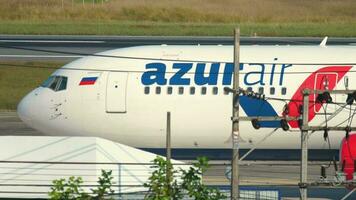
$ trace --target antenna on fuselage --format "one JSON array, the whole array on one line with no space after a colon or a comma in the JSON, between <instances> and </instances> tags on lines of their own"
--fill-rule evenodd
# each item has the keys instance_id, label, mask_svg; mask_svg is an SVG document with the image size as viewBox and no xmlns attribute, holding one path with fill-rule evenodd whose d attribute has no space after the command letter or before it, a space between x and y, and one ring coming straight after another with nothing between
<instances>
[{"instance_id":1,"label":"antenna on fuselage","mask_svg":"<svg viewBox=\"0 0 356 200\"><path fill-rule=\"evenodd\" d=\"M322 47L326 47L326 42L327 44L328 37L327 36L321 41L320 46Z\"/></svg>"}]
</instances>

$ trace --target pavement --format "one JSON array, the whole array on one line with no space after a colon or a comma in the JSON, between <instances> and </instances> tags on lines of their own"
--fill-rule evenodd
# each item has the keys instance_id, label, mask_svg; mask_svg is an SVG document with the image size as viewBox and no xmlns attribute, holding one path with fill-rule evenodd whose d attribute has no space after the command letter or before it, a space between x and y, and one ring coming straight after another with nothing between
<instances>
[{"instance_id":1,"label":"pavement","mask_svg":"<svg viewBox=\"0 0 356 200\"><path fill-rule=\"evenodd\" d=\"M299 181L299 161L243 161L240 166L241 174L241 183L245 185L297 185ZM0 112L0 136L39 136L43 136L45 135L29 127L21 121L15 112L10 111L8 112ZM209 185L228 185L229 181L225 175L228 171L226 167L230 166L228 161L211 161L211 166L204 175L204 182ZM311 162L309 165L309 181L314 181L319 179L320 169L321 164L327 165L327 162ZM328 175L332 176L333 172L332 171L332 165L328 171Z\"/></svg>"},{"instance_id":2,"label":"pavement","mask_svg":"<svg viewBox=\"0 0 356 200\"><path fill-rule=\"evenodd\" d=\"M243 190L275 190L279 191L280 195L287 198L282 199L298 199L299 193L298 183L299 181L299 161L243 161L240 166L240 183ZM14 111L2 111L0 114L0 140L2 136L15 135L36 136L41 136L45 135L27 126L22 122ZM203 175L203 181L205 185L216 186L224 190L228 190L230 182L226 175L228 173L229 161L210 161L210 167ZM337 187L310 187L308 193L308 197L312 199L340 199L351 191L341 186ZM309 162L308 169L308 182L314 182L320 179L320 166L330 164L327 162ZM327 171L328 178L332 179L334 174L332 164ZM356 193L347 198L349 200L356 199Z\"/></svg>"},{"instance_id":3,"label":"pavement","mask_svg":"<svg viewBox=\"0 0 356 200\"><path fill-rule=\"evenodd\" d=\"M17 112L0 112L0 136L8 136L8 135L12 136L16 135L17 136L40 136L45 134L40 133L37 131L29 127L20 120L16 113Z\"/></svg>"},{"instance_id":4,"label":"pavement","mask_svg":"<svg viewBox=\"0 0 356 200\"><path fill-rule=\"evenodd\" d=\"M233 45L233 37L180 37L172 36L168 37L158 36L153 37L141 36L57 36L35 35L31 36L15 35L0 35L0 60L23 60L30 61L41 60L72 61L84 55L92 54L112 49L135 46L146 45L159 45L163 44L172 45ZM288 37L241 37L241 45L316 45L320 43L323 38L310 38ZM356 45L356 38L329 38L327 45Z\"/></svg>"}]
</instances>

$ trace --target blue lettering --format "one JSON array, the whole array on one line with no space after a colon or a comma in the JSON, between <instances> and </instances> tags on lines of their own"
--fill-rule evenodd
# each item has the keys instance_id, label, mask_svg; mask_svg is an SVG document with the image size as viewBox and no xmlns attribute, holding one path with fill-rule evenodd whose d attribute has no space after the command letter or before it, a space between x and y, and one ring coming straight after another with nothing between
<instances>
[{"instance_id":1,"label":"blue lettering","mask_svg":"<svg viewBox=\"0 0 356 200\"><path fill-rule=\"evenodd\" d=\"M292 64L283 64L282 67L280 75L280 78L279 85L282 85L283 83L285 71L286 68L291 67L292 67Z\"/></svg>"},{"instance_id":2,"label":"blue lettering","mask_svg":"<svg viewBox=\"0 0 356 200\"><path fill-rule=\"evenodd\" d=\"M154 71L147 71L142 74L141 80L142 84L147 85L151 85L156 83L156 84L160 85L164 85L168 82L167 81L165 77L166 67L166 65L162 63L150 63L146 65L146 69L157 69Z\"/></svg>"},{"instance_id":3,"label":"blue lettering","mask_svg":"<svg viewBox=\"0 0 356 200\"><path fill-rule=\"evenodd\" d=\"M280 65L273 63L267 67L271 67L270 74L269 71L266 75L266 65L259 63L252 63L248 65L249 69L253 67L258 69L253 71L251 70L244 74L243 81L246 86L257 85L265 86L265 79L269 80L269 85L278 84L274 82L277 82L281 86L283 84L285 73L286 68L292 67L292 64L282 64ZM194 83L197 85L217 85L219 80L220 72L220 67L221 63L211 63L209 72L205 73L208 63L197 63L196 65L195 72L191 72L194 76ZM150 63L145 65L147 71L143 72L141 79L142 85L153 85L151 84L165 85L167 84L166 73L166 65L163 63ZM169 85L190 85L191 81L191 77L184 77L185 74L190 73L194 63L173 63L172 69L178 69L173 74L169 80ZM233 80L234 64L232 63L225 63L224 70L222 76L221 85L231 85ZM239 67L241 71L244 70L245 65L241 62ZM278 75L274 75L280 71L279 82L278 80ZM280 66L281 70L277 70ZM278 60L275 57L274 61Z\"/></svg>"},{"instance_id":4,"label":"blue lettering","mask_svg":"<svg viewBox=\"0 0 356 200\"><path fill-rule=\"evenodd\" d=\"M270 78L270 83L269 81L270 85L273 85L273 83L275 71L276 64L273 64L272 66ZM278 59L279 58L274 58L274 61L277 61Z\"/></svg>"},{"instance_id":5,"label":"blue lettering","mask_svg":"<svg viewBox=\"0 0 356 200\"><path fill-rule=\"evenodd\" d=\"M254 85L256 84L265 85L264 80L265 69L265 65L263 64L251 64L248 66L253 66L253 65L261 67L261 71L255 71L246 73L245 78L244 76L244 81L245 85ZM258 76L257 80L256 80L256 76ZM251 79L255 79L255 80L251 80ZM252 78L248 78L251 77L252 75Z\"/></svg>"},{"instance_id":6,"label":"blue lettering","mask_svg":"<svg viewBox=\"0 0 356 200\"><path fill-rule=\"evenodd\" d=\"M227 63L226 62L225 67L223 74L223 78L222 83L224 85L231 85L232 83L232 78L234 70L234 63ZM243 62L242 64L241 62L239 67L241 71L242 69L243 71L244 66Z\"/></svg>"},{"instance_id":7,"label":"blue lettering","mask_svg":"<svg viewBox=\"0 0 356 200\"><path fill-rule=\"evenodd\" d=\"M179 71L174 74L171 78L169 82L170 85L189 85L190 83L190 79L188 78L183 78L183 77L192 67L193 63L174 63L173 65L173 69L179 69Z\"/></svg>"},{"instance_id":8,"label":"blue lettering","mask_svg":"<svg viewBox=\"0 0 356 200\"><path fill-rule=\"evenodd\" d=\"M203 85L207 84L210 85L217 85L218 75L219 73L220 63L213 63L211 64L211 68L209 74L209 76L205 77L204 74L206 63L198 63L196 69L195 73L194 80L197 85Z\"/></svg>"}]
</instances>

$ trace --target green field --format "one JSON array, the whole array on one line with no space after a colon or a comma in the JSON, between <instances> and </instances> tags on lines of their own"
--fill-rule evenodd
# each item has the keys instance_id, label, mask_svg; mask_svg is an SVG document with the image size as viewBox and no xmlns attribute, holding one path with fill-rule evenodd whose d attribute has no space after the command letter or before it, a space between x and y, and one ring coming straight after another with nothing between
<instances>
[{"instance_id":1,"label":"green field","mask_svg":"<svg viewBox=\"0 0 356 200\"><path fill-rule=\"evenodd\" d=\"M356 37L356 23L281 23L252 23L230 24L223 24L205 23L201 24L197 23L177 23L155 22L105 22L101 23L79 22L59 22L53 23L37 22L11 21L13 22L2 22L0 29L0 33L5 34L30 34L34 35L38 34L49 35L127 35L176 36L231 36L235 27L239 25L241 29L241 34L247 36L313 36Z\"/></svg>"},{"instance_id":2,"label":"green field","mask_svg":"<svg viewBox=\"0 0 356 200\"><path fill-rule=\"evenodd\" d=\"M349 37L356 36L356 1L352 0L335 1L313 0L229 0L222 1L211 0L96 0L93 5L92 0L83 0L63 0L63 5L61 0L12 0L0 5L0 34L69 34L102 35L192 35L213 36L232 35L232 29L239 25L243 35L254 36L330 36Z\"/></svg>"},{"instance_id":3,"label":"green field","mask_svg":"<svg viewBox=\"0 0 356 200\"><path fill-rule=\"evenodd\" d=\"M25 96L29 92L41 84L55 69L47 69L50 68L55 68L60 67L63 63L53 62L13 62L15 61L7 62L1 61L0 64L0 110L15 110L17 105L21 98Z\"/></svg>"}]
</instances>

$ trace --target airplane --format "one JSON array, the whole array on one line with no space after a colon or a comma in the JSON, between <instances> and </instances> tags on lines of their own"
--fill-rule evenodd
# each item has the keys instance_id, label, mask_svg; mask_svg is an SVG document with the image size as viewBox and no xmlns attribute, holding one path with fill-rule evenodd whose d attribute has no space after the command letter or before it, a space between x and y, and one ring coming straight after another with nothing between
<instances>
[{"instance_id":1,"label":"airplane","mask_svg":"<svg viewBox=\"0 0 356 200\"><path fill-rule=\"evenodd\" d=\"M200 155L210 155L217 159L231 159L231 135L232 95L226 88L232 88L233 62L233 46L213 45L153 45L132 47L111 50L81 58L65 65L53 73L43 84L26 95L18 105L18 115L29 126L47 135L60 136L82 136L99 137L156 153L165 153L166 113L171 112L173 157L180 159L188 159ZM241 46L240 57L240 87L261 96L240 96L240 116L281 116L287 112L288 116L300 117L301 93L304 88L337 90L342 89L355 90L356 81L354 68L356 61L356 48L352 46L264 46ZM255 129L250 122L241 122L239 136L241 153L245 152L258 144L258 148L246 159L283 160L300 160L300 130L297 121L288 121L288 131L282 129L280 120L259 122L260 129ZM309 159L326 160L338 154L341 142L346 135L341 132L329 132L329 144L323 137L323 132L312 133L309 138ZM333 104L315 103L317 95L310 95L311 103L309 110L310 125L320 125L346 102L347 95L331 95ZM339 114L328 121L328 125L355 126L356 121L346 120L353 118L355 107L351 105L343 108Z\"/></svg>"}]
</instances>

